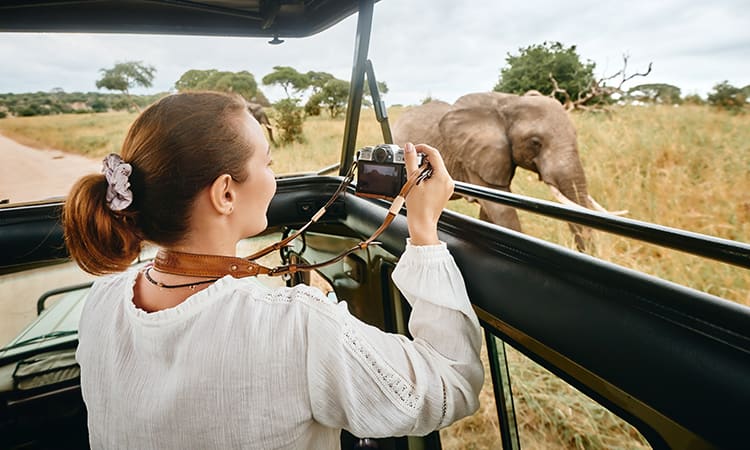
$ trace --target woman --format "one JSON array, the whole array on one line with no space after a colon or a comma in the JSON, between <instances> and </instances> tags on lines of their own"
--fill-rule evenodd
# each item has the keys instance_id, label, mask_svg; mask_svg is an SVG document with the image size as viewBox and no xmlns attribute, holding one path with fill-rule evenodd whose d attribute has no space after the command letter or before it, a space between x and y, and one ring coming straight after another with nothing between
<instances>
[{"instance_id":1,"label":"woman","mask_svg":"<svg viewBox=\"0 0 750 450\"><path fill-rule=\"evenodd\" d=\"M392 277L413 307L409 328L415 340L383 332L350 316L345 302L334 304L312 287L268 288L253 278L208 279L130 267L145 240L171 251L234 257L238 240L260 233L267 225L266 213L276 187L267 140L241 98L215 93L185 93L165 97L146 109L131 126L120 155L105 157L103 174L84 177L72 189L64 209L64 230L70 254L86 272L103 276L91 289L80 320L77 358L81 368L82 393L87 407L90 441L93 448L175 449L191 448L338 449L341 428L363 437L427 434L475 411L483 378L480 332L460 274L446 248L437 238L437 220L454 187L437 150L417 145L433 165L434 175L414 188L407 198L409 241ZM411 173L417 168L415 145L405 147L407 168Z\"/></svg>"}]
</instances>

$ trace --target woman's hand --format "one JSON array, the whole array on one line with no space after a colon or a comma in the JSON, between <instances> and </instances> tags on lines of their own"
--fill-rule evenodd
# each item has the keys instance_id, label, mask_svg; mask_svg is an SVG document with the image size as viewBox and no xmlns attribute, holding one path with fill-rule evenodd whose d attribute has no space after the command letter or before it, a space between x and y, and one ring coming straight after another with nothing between
<instances>
[{"instance_id":1,"label":"woman's hand","mask_svg":"<svg viewBox=\"0 0 750 450\"><path fill-rule=\"evenodd\" d=\"M441 213L453 193L454 185L453 180L448 173L441 156L437 149L424 144L413 145L412 143L407 143L404 149L406 170L410 177L418 176L417 152L424 153L432 168L433 172L430 178L424 180L412 188L406 199L407 211L407 222L412 245L431 245L439 243L437 232L437 223Z\"/></svg>"}]
</instances>

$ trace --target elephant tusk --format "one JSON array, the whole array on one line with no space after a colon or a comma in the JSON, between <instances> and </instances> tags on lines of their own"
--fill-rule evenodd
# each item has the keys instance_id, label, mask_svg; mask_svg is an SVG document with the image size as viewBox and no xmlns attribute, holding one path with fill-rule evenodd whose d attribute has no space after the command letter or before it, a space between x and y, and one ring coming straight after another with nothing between
<instances>
[{"instance_id":1,"label":"elephant tusk","mask_svg":"<svg viewBox=\"0 0 750 450\"><path fill-rule=\"evenodd\" d=\"M568 206L572 206L581 208L583 206L571 200L567 197L560 191L554 186L550 184L547 184L553 195L560 203Z\"/></svg>"},{"instance_id":2,"label":"elephant tusk","mask_svg":"<svg viewBox=\"0 0 750 450\"><path fill-rule=\"evenodd\" d=\"M624 215L628 213L628 210L613 211L611 212L607 210L604 208L589 195L588 194L588 198L595 210L605 213L620 216L620 215Z\"/></svg>"},{"instance_id":3,"label":"elephant tusk","mask_svg":"<svg viewBox=\"0 0 750 450\"><path fill-rule=\"evenodd\" d=\"M553 195L560 203L568 206L572 206L580 208L584 206L573 201L567 197L560 191L554 186L548 183L548 187L549 187ZM604 213L614 215L623 215L629 212L625 210L610 212L604 208L589 195L588 194L588 199L591 205L593 210Z\"/></svg>"}]
</instances>

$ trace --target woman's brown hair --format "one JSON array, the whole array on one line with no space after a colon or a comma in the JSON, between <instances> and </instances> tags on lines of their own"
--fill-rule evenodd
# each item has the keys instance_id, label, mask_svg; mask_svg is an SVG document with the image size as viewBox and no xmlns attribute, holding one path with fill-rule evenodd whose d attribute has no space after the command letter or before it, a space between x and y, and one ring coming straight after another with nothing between
<instances>
[{"instance_id":1,"label":"woman's brown hair","mask_svg":"<svg viewBox=\"0 0 750 450\"><path fill-rule=\"evenodd\" d=\"M122 211L112 211L106 200L107 182L103 174L84 176L73 186L63 208L63 225L67 248L74 259L85 272L98 275L126 270L138 255L143 241L150 241L160 245L171 245L179 242L186 236L191 207L197 194L222 174L228 174L239 183L247 179L246 164L253 151L238 130L240 114L248 109L242 97L213 92L189 92L164 97L143 111L132 124L124 141L121 152L122 160L133 167L129 179L133 196L133 202Z\"/></svg>"}]
</instances>

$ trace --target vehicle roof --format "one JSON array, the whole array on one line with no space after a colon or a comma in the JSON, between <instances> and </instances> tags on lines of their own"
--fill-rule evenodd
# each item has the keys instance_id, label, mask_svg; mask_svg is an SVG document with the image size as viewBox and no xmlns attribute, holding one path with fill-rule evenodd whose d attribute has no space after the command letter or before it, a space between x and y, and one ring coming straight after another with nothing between
<instances>
[{"instance_id":1,"label":"vehicle roof","mask_svg":"<svg viewBox=\"0 0 750 450\"><path fill-rule=\"evenodd\" d=\"M280 36L287 37L303 37L312 35L332 26L357 11L359 2L354 0L122 0L11 0L0 3L0 32L85 32L208 35L266 37Z\"/></svg>"}]
</instances>

